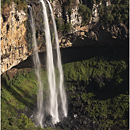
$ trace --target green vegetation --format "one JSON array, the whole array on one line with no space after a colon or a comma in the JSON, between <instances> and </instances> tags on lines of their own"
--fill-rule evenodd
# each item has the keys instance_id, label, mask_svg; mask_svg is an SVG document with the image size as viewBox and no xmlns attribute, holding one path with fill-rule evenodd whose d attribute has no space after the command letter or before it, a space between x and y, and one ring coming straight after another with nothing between
<instances>
[{"instance_id":1,"label":"green vegetation","mask_svg":"<svg viewBox=\"0 0 130 130\"><path fill-rule=\"evenodd\" d=\"M11 5L13 1L17 6L16 7L16 9L21 10L25 10L23 11L27 12L27 5L26 0L1 0L1 6L3 11L3 8L5 8Z\"/></svg>"},{"instance_id":2,"label":"green vegetation","mask_svg":"<svg viewBox=\"0 0 130 130\"><path fill-rule=\"evenodd\" d=\"M90 83L92 79L100 85L100 87L106 86L105 85L105 80L108 79L110 80L114 78L116 82L117 83L121 83L123 80L123 76L120 75L120 73L124 71L127 67L127 65L125 61L119 61L121 62L115 61L108 61L102 58L95 58L87 60L86 61L70 63L66 64L64 67L65 72L64 73L66 82L67 81L71 81L78 82L83 84L85 85Z\"/></svg>"},{"instance_id":3,"label":"green vegetation","mask_svg":"<svg viewBox=\"0 0 130 130\"><path fill-rule=\"evenodd\" d=\"M82 101L82 103L83 101L85 105L86 103L84 110L85 108L85 113L88 113L88 116L92 119L97 123L99 123L99 129L105 129L109 128L109 127L114 129L114 127L118 129L119 128L123 128L127 129L128 127L128 116L127 118L129 106L128 103L129 100L128 95L124 94L121 94L113 98L104 100L95 99L95 95L92 93L84 93L81 95Z\"/></svg>"},{"instance_id":4,"label":"green vegetation","mask_svg":"<svg viewBox=\"0 0 130 130\"><path fill-rule=\"evenodd\" d=\"M67 33L65 32L69 32L72 28L71 27L71 23L69 22L70 23L66 23L62 26L61 31Z\"/></svg>"},{"instance_id":5,"label":"green vegetation","mask_svg":"<svg viewBox=\"0 0 130 130\"><path fill-rule=\"evenodd\" d=\"M72 29L71 26L71 18L72 8L76 5L76 1L74 0L62 0L64 1L59 0L60 5L62 3L61 7L62 5L62 17L64 18L60 18L56 17L57 28L59 32L66 33L67 33ZM66 12L68 12L69 22L67 20Z\"/></svg>"},{"instance_id":6,"label":"green vegetation","mask_svg":"<svg viewBox=\"0 0 130 130\"><path fill-rule=\"evenodd\" d=\"M110 4L112 5L106 6L106 2L102 0L96 0L96 4L99 4L101 1L102 5L101 5L98 10L100 19L100 23L109 24L121 23L121 22L125 23L128 22L129 14L129 1L127 0L115 0ZM79 4L79 13L83 19L82 23L85 24L87 24L89 21L92 14L92 9L91 5L89 5L86 3L81 3L83 4ZM95 3L94 0L93 2ZM90 2L89 4L91 4Z\"/></svg>"},{"instance_id":7,"label":"green vegetation","mask_svg":"<svg viewBox=\"0 0 130 130\"><path fill-rule=\"evenodd\" d=\"M1 97L2 95L1 102L1 118L2 116L1 122L2 130L25 130L41 130L43 129L39 127L35 127L34 123L27 117L27 115L31 115L36 103L37 85L37 79L34 73L34 70L19 70L19 71L13 78L9 78L12 77L4 73L2 80L2 84ZM43 81L45 88L44 86L44 91L48 90L47 89L47 85L46 72L42 70L41 71L42 77L44 77L45 78L41 80Z\"/></svg>"},{"instance_id":8,"label":"green vegetation","mask_svg":"<svg viewBox=\"0 0 130 130\"><path fill-rule=\"evenodd\" d=\"M124 23L128 22L129 14L129 1L127 0L114 0L111 5L106 7L107 6L102 5L100 9L99 10L100 22L107 24L119 23L123 22Z\"/></svg>"},{"instance_id":9,"label":"green vegetation","mask_svg":"<svg viewBox=\"0 0 130 130\"><path fill-rule=\"evenodd\" d=\"M106 129L110 128L115 130L121 128L125 130L128 129L128 113L129 109L128 82L128 73L127 75L128 67L126 60L114 60L106 59L102 57L95 57L90 59L76 62L68 63L63 66L64 70L64 74L69 103L72 107L73 111L80 113L84 115L92 120L98 125L98 129ZM31 114L36 104L37 84L37 79L35 73L33 69L19 69L17 74L13 77L9 72L4 74L2 77L2 91L1 89L2 98L1 102L2 104L1 108L2 122L1 120L2 129L17 130L43 130L39 127L35 127L33 122L28 118ZM44 84L44 99L46 99L48 94L48 88L47 75L45 70L41 69L42 80ZM58 77L58 71L56 71L56 77Z\"/></svg>"},{"instance_id":10,"label":"green vegetation","mask_svg":"<svg viewBox=\"0 0 130 130\"><path fill-rule=\"evenodd\" d=\"M72 28L71 22L67 23L66 22L64 23L63 24L62 19L56 17L55 20L56 18L57 29L58 31L64 33L68 33Z\"/></svg>"},{"instance_id":11,"label":"green vegetation","mask_svg":"<svg viewBox=\"0 0 130 130\"><path fill-rule=\"evenodd\" d=\"M98 5L101 1L102 3L102 4L99 9L98 11L99 11L100 22L106 24L120 23L122 22L124 23L128 22L129 14L129 1L127 0L115 0L110 4L112 5L106 6L106 2L105 2L102 0L96 0L96 2ZM69 20L71 20L72 6L73 8L76 4L75 0L65 0L61 2L61 0L58 1L61 3L62 3L62 12L63 18L62 22L63 22L62 24L60 19L59 22L57 17L58 30L65 33L71 30L71 22L69 25L67 24L66 11L67 11L69 16ZM82 22L83 25L88 24L92 15L92 3L88 1L89 2L84 2L81 4L79 4L79 13L82 17L83 21ZM27 11L27 4L26 0L2 0L1 3L2 10L8 6L13 2L16 3L17 6L16 7L18 10L23 9L26 13Z\"/></svg>"},{"instance_id":12,"label":"green vegetation","mask_svg":"<svg viewBox=\"0 0 130 130\"><path fill-rule=\"evenodd\" d=\"M7 0L1 0L1 6L5 5L6 4L10 5L12 2L13 1Z\"/></svg>"},{"instance_id":13,"label":"green vegetation","mask_svg":"<svg viewBox=\"0 0 130 130\"><path fill-rule=\"evenodd\" d=\"M92 120L98 125L98 129L106 129L111 128L115 130L120 128L125 129L123 130L128 129L128 116L129 106L128 85L128 73L127 75L128 67L127 62L123 60L118 61L114 60L109 60L105 59L102 57L97 57L87 60L83 61L79 61L71 63L68 63L64 65L64 75L66 83L69 99L70 100L73 107L74 111L78 113L82 113L88 117Z\"/></svg>"},{"instance_id":14,"label":"green vegetation","mask_svg":"<svg viewBox=\"0 0 130 130\"><path fill-rule=\"evenodd\" d=\"M82 23L83 24L88 24L92 15L92 13L91 9L86 6L87 5L80 4L79 6L79 10L78 11L80 15L81 15L83 20Z\"/></svg>"}]
</instances>

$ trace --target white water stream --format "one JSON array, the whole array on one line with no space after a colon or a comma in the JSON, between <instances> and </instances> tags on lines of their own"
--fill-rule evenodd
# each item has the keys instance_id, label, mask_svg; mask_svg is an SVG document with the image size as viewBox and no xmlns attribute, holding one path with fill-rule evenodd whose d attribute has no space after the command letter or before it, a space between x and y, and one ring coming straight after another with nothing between
<instances>
[{"instance_id":1,"label":"white water stream","mask_svg":"<svg viewBox=\"0 0 130 130\"><path fill-rule=\"evenodd\" d=\"M48 16L46 6L44 1L42 0L39 1L42 3L43 11L44 22L45 36L46 42L47 58L47 68L48 80L50 92L50 95L48 111L49 113L52 117L53 124L57 123L58 121L59 123L58 105L57 98L58 94L56 86L56 83L55 72L53 58L53 53L52 48L51 37L49 25Z\"/></svg>"},{"instance_id":2,"label":"white water stream","mask_svg":"<svg viewBox=\"0 0 130 130\"><path fill-rule=\"evenodd\" d=\"M48 17L46 5L44 1L45 0L40 0L41 4L42 4L43 12L44 27L45 35L46 46L47 56L47 72L49 88L50 93L49 98L48 105L46 104L48 106L47 109L47 113L49 113L52 117L52 123L55 124L60 121L59 116L58 106L61 105L62 111L64 117L67 117L67 100L65 91L64 86L64 81L63 70L61 61L61 57L59 45L58 36L55 19L51 5L48 0L46 0L49 6L50 11L54 29L56 46L57 58L57 65L59 72L59 80L58 78L59 83L56 84L56 80L54 62L53 55L53 51L51 39L51 35L50 30ZM43 127L43 119L44 115L43 108L43 86L41 81L40 70L40 60L39 58L37 45L36 38L34 22L32 14L32 10L31 6L28 6L30 14L31 19L30 22L31 27L33 36L33 47L34 53L33 58L35 70L38 80L38 85L37 104L37 110L38 108L37 117L37 124ZM61 101L61 102L59 105L58 102L58 94L59 94Z\"/></svg>"},{"instance_id":3,"label":"white water stream","mask_svg":"<svg viewBox=\"0 0 130 130\"><path fill-rule=\"evenodd\" d=\"M39 124L42 128L43 126L43 115L44 117L43 108L43 86L41 81L40 70L40 65L41 65L38 53L38 51L36 39L35 29L34 22L32 14L32 10L31 6L28 5L29 10L31 19L30 23L32 31L33 48L34 53L33 55L33 59L35 71L36 77L37 75L38 82L38 86L37 101L37 110L38 108L37 116L37 120L38 126Z\"/></svg>"},{"instance_id":4,"label":"white water stream","mask_svg":"<svg viewBox=\"0 0 130 130\"><path fill-rule=\"evenodd\" d=\"M52 8L50 2L47 0L45 1L47 1L51 12L51 16L52 18L53 24L55 35L56 46L57 54L57 64L59 72L60 77L59 80L59 85L60 95L62 108L64 116L67 117L67 100L65 91L64 87L64 83L63 70L61 61L61 57L59 45L58 34L56 26L56 24Z\"/></svg>"}]
</instances>

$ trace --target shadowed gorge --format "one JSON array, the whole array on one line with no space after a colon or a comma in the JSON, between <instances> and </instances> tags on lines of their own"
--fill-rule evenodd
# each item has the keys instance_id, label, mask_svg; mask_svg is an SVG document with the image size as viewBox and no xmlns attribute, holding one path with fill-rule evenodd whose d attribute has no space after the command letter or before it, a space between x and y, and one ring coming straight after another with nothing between
<instances>
[{"instance_id":1,"label":"shadowed gorge","mask_svg":"<svg viewBox=\"0 0 130 130\"><path fill-rule=\"evenodd\" d=\"M62 122L56 124L56 129L60 130L61 129L76 129L77 126L80 129L86 130L87 128L94 129L99 128L99 129L111 127L114 129L119 128L125 129L127 126L128 120L128 76L128 62L127 47L122 48L122 47L115 48L101 47L98 50L96 46L95 48L88 47L90 48L75 48L61 49L61 53L63 65L65 84L66 89L68 98L68 118ZM16 66L17 70L26 70L26 63L30 62L31 57L26 61ZM51 119L52 118L46 117L48 125ZM46 69L45 64L43 64L43 74ZM45 53L40 53L39 56L41 57L45 56ZM122 125L121 121L125 119L125 121ZM44 86L47 86L48 83L44 83ZM44 97L46 100L46 95L44 92ZM44 82L46 79L44 75ZM32 67L28 67L32 70ZM71 124L70 121L74 121ZM101 125L99 124L101 120ZM95 122L95 124L92 123ZM28 107L27 103L26 104Z\"/></svg>"},{"instance_id":2,"label":"shadowed gorge","mask_svg":"<svg viewBox=\"0 0 130 130\"><path fill-rule=\"evenodd\" d=\"M74 47L63 49L61 49L61 57L64 57L62 58L62 62L63 64L68 63L70 63L75 61L79 61L86 60L93 57L98 56L105 57L109 59L124 60L122 59L128 60L128 47L126 46L122 47L118 46L118 47L99 46L97 47ZM33 65L31 57L29 57L28 60L21 62L18 66L17 64L16 68L33 67ZM45 68L46 58L45 60L46 54L44 51L43 53L39 53L40 60L41 59L45 59L40 61L42 61L43 68L44 66ZM56 59L56 53L55 55L56 51L55 49L54 52L53 52Z\"/></svg>"},{"instance_id":3,"label":"shadowed gorge","mask_svg":"<svg viewBox=\"0 0 130 130\"><path fill-rule=\"evenodd\" d=\"M128 8L129 3L128 0L104 0L47 0L21 0L2 0L1 29L1 129L4 130L125 130L129 129L129 82L128 78L129 73L128 38L129 40L128 17L129 17Z\"/></svg>"}]
</instances>

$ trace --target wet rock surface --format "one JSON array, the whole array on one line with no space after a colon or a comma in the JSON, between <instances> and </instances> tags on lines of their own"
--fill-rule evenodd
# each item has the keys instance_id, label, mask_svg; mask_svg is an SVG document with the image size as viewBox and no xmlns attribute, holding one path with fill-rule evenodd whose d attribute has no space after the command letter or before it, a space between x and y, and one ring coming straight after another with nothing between
<instances>
[{"instance_id":1,"label":"wet rock surface","mask_svg":"<svg viewBox=\"0 0 130 130\"><path fill-rule=\"evenodd\" d=\"M57 123L55 126L57 129L61 129L76 130L86 130L84 129L88 130L86 129L96 130L97 126L97 125L84 115L84 116L81 114L78 115L74 114L75 115L70 115L66 118L64 118L62 122Z\"/></svg>"},{"instance_id":2,"label":"wet rock surface","mask_svg":"<svg viewBox=\"0 0 130 130\"><path fill-rule=\"evenodd\" d=\"M45 118L43 122L43 127L45 128L49 127L53 128L57 130L63 130L61 129L66 130L97 130L97 124L94 123L91 119L87 118L87 116L80 113L78 115L73 113L71 110L71 114L67 115L69 116L67 117L62 118L62 120L56 124L54 126L52 122L52 117L49 115L45 116ZM29 117L35 122L33 118L35 117L33 116ZM72 108L71 109L72 111Z\"/></svg>"}]
</instances>

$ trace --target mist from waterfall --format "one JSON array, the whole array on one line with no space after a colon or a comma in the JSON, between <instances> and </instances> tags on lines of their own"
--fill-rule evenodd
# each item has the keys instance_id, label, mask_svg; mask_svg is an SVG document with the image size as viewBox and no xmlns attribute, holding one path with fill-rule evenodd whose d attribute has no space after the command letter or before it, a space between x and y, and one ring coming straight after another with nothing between
<instances>
[{"instance_id":1,"label":"mist from waterfall","mask_svg":"<svg viewBox=\"0 0 130 130\"><path fill-rule=\"evenodd\" d=\"M35 71L36 77L37 75L38 82L38 86L37 101L37 118L36 120L38 121L36 121L38 125L41 125L39 126L43 127L43 119L44 115L43 110L43 85L41 81L40 71L40 67L41 65L38 53L37 43L36 38L35 29L34 22L32 14L32 10L31 6L28 5L30 15L31 21L30 19L30 24L32 32L32 37L33 45L32 43L34 53L33 55L33 59Z\"/></svg>"},{"instance_id":2,"label":"mist from waterfall","mask_svg":"<svg viewBox=\"0 0 130 130\"><path fill-rule=\"evenodd\" d=\"M48 80L50 92L49 101L48 112L52 117L52 121L54 125L56 123L59 122L58 106L57 95L58 97L58 92L56 86L55 68L54 67L53 53L52 48L51 37L49 25L48 16L46 6L43 0L40 0L41 4L42 2L43 12L44 21L45 37L46 42L47 58L47 68Z\"/></svg>"},{"instance_id":3,"label":"mist from waterfall","mask_svg":"<svg viewBox=\"0 0 130 130\"><path fill-rule=\"evenodd\" d=\"M64 81L63 70L61 61L61 57L59 45L58 34L56 26L56 24L52 8L50 2L47 0L45 1L47 1L51 12L51 16L52 18L53 24L55 35L56 46L57 54L57 64L59 72L60 77L59 78L59 85L60 95L62 107L63 113L64 116L67 117L67 99L64 87Z\"/></svg>"}]
</instances>

